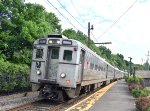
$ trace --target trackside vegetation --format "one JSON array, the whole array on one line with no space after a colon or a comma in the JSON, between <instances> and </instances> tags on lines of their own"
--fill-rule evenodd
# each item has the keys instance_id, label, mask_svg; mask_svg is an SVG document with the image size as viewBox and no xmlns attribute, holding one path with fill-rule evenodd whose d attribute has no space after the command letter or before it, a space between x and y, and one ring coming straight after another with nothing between
<instances>
[{"instance_id":1,"label":"trackside vegetation","mask_svg":"<svg viewBox=\"0 0 150 111\"><path fill-rule=\"evenodd\" d=\"M127 83L128 81L129 90L134 97L137 98L136 103L137 110L138 109L141 111L150 111L150 99L149 94L150 96L150 90L144 87L143 81L141 77L137 76L129 76L127 77L126 78Z\"/></svg>"},{"instance_id":2,"label":"trackside vegetation","mask_svg":"<svg viewBox=\"0 0 150 111\"><path fill-rule=\"evenodd\" d=\"M29 75L28 77L29 73L29 69L30 70L28 66L24 64L16 64L8 62L9 61L0 60L0 67L1 65L0 70L0 92L6 93L7 92L14 92L20 90L18 91L24 90L28 90L29 88Z\"/></svg>"},{"instance_id":3,"label":"trackside vegetation","mask_svg":"<svg viewBox=\"0 0 150 111\"><path fill-rule=\"evenodd\" d=\"M50 13L46 11L44 7L38 4L24 3L20 1L22 0L0 0L0 94L3 92L7 92L17 90L24 89L30 86L28 80L30 72L32 49L33 42L37 39L43 37L47 37L48 34L56 33L59 34L63 34L68 37L72 39L75 39L80 41L86 45L86 40L87 36L82 32L78 30L76 31L73 29L66 29L62 32L62 26L60 25L60 21L58 17L53 13ZM127 68L129 65L129 61L125 60L123 55L118 53L119 54L112 54L111 50L109 49L104 46L96 46L92 40L90 41L91 43L90 48L105 59L114 66L122 70L126 70L126 66ZM137 68L142 68L138 64Z\"/></svg>"},{"instance_id":4,"label":"trackside vegetation","mask_svg":"<svg viewBox=\"0 0 150 111\"><path fill-rule=\"evenodd\" d=\"M62 29L61 30L61 25L59 24L59 20L55 15L54 13L50 13L46 12L43 6L36 4L25 4L19 0L0 0L0 94L4 92L10 92L16 90L25 89L30 86L29 85L29 78L31 62L32 48L33 42L40 37L44 37L50 33L60 33Z\"/></svg>"}]
</instances>

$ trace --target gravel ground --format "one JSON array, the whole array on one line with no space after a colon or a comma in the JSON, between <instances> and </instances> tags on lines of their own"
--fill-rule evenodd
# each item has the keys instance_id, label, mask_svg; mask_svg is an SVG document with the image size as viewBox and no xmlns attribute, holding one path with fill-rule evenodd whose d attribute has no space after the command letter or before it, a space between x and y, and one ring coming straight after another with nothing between
<instances>
[{"instance_id":1,"label":"gravel ground","mask_svg":"<svg viewBox=\"0 0 150 111\"><path fill-rule=\"evenodd\" d=\"M27 93L22 93L14 94L7 96L0 96L0 111L5 111L18 106L33 102L38 100L41 98L38 98L38 96L39 92L25 92Z\"/></svg>"}]
</instances>

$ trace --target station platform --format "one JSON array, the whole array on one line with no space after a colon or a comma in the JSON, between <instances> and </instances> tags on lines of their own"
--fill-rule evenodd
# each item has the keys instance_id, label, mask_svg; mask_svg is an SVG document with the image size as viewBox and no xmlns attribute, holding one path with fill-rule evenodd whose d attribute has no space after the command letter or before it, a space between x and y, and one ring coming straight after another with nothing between
<instances>
[{"instance_id":1,"label":"station platform","mask_svg":"<svg viewBox=\"0 0 150 111\"><path fill-rule=\"evenodd\" d=\"M129 92L128 90L128 86L126 82L124 81L126 80L120 80L110 88L100 99L95 102L92 107L90 107L88 111L137 111L135 107L135 100Z\"/></svg>"}]
</instances>

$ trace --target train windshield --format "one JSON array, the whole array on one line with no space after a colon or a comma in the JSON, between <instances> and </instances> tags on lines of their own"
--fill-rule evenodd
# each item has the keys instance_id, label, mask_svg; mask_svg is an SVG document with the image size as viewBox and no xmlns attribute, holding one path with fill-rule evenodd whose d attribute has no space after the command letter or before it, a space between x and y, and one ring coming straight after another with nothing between
<instances>
[{"instance_id":1,"label":"train windshield","mask_svg":"<svg viewBox=\"0 0 150 111\"><path fill-rule=\"evenodd\" d=\"M71 61L72 59L72 51L70 50L64 50L63 60Z\"/></svg>"},{"instance_id":2,"label":"train windshield","mask_svg":"<svg viewBox=\"0 0 150 111\"><path fill-rule=\"evenodd\" d=\"M59 49L57 48L53 48L55 49L52 49L51 59L58 59L59 57Z\"/></svg>"},{"instance_id":3,"label":"train windshield","mask_svg":"<svg viewBox=\"0 0 150 111\"><path fill-rule=\"evenodd\" d=\"M36 52L36 58L38 59L43 57L43 49L37 49Z\"/></svg>"}]
</instances>

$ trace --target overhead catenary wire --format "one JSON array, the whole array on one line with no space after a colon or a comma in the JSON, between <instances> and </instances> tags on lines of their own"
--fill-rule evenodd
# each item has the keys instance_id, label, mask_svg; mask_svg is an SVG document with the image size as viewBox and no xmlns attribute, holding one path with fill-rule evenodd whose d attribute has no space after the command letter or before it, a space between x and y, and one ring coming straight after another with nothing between
<instances>
[{"instance_id":1,"label":"overhead catenary wire","mask_svg":"<svg viewBox=\"0 0 150 111\"><path fill-rule=\"evenodd\" d=\"M71 3L73 7L79 16L80 18L81 15L77 9L75 5L72 0L71 1Z\"/></svg>"},{"instance_id":2,"label":"overhead catenary wire","mask_svg":"<svg viewBox=\"0 0 150 111\"><path fill-rule=\"evenodd\" d=\"M49 0L47 0L48 3L59 12L59 14L69 22L74 28L78 30L78 28L66 17L52 4ZM59 0L57 0L58 2L62 7L63 8L69 13L71 17L75 19L85 31L85 27L83 26L82 25L79 21L78 22L72 14L71 15L70 12L66 10L64 6L63 6ZM98 40L94 37L94 36L92 32L91 33L92 35L96 41Z\"/></svg>"},{"instance_id":3,"label":"overhead catenary wire","mask_svg":"<svg viewBox=\"0 0 150 111\"><path fill-rule=\"evenodd\" d=\"M57 0L58 2L62 7L74 20L79 23L82 28L85 29L79 21L67 10L59 0ZM98 41L94 36L92 32L91 33L93 37L96 41L97 43Z\"/></svg>"},{"instance_id":4,"label":"overhead catenary wire","mask_svg":"<svg viewBox=\"0 0 150 111\"><path fill-rule=\"evenodd\" d=\"M96 41L97 43L98 41L97 39L92 32L91 33L93 37Z\"/></svg>"},{"instance_id":5,"label":"overhead catenary wire","mask_svg":"<svg viewBox=\"0 0 150 111\"><path fill-rule=\"evenodd\" d=\"M60 15L68 21L68 23L70 23L74 28L78 30L78 28L76 28L76 26L66 17L53 5L49 0L46 1L51 5L51 6L57 10Z\"/></svg>"},{"instance_id":6,"label":"overhead catenary wire","mask_svg":"<svg viewBox=\"0 0 150 111\"><path fill-rule=\"evenodd\" d=\"M71 3L78 14L80 16L81 15L77 9L75 5L72 0L71 1ZM93 37L96 41L97 43L98 41L92 32L90 32Z\"/></svg>"},{"instance_id":7,"label":"overhead catenary wire","mask_svg":"<svg viewBox=\"0 0 150 111\"><path fill-rule=\"evenodd\" d=\"M138 0L135 0L127 9L123 14L121 14L117 20L113 22L113 24L109 27L101 34L99 38L101 37L111 29L123 16L133 7Z\"/></svg>"},{"instance_id":8,"label":"overhead catenary wire","mask_svg":"<svg viewBox=\"0 0 150 111\"><path fill-rule=\"evenodd\" d=\"M57 0L58 2L62 7L74 20L84 29L85 27L72 15L63 5L59 0Z\"/></svg>"},{"instance_id":9,"label":"overhead catenary wire","mask_svg":"<svg viewBox=\"0 0 150 111\"><path fill-rule=\"evenodd\" d=\"M117 20L113 22L113 24L104 31L100 36L101 37L111 29L123 16L131 9L138 0L135 0L127 9L123 14L121 14ZM77 12L78 14L78 12L75 6L72 1L72 0L71 1L74 7ZM97 38L96 39L91 31L91 33L92 35L96 41L98 41ZM79 13L79 15L80 15L80 14Z\"/></svg>"}]
</instances>

